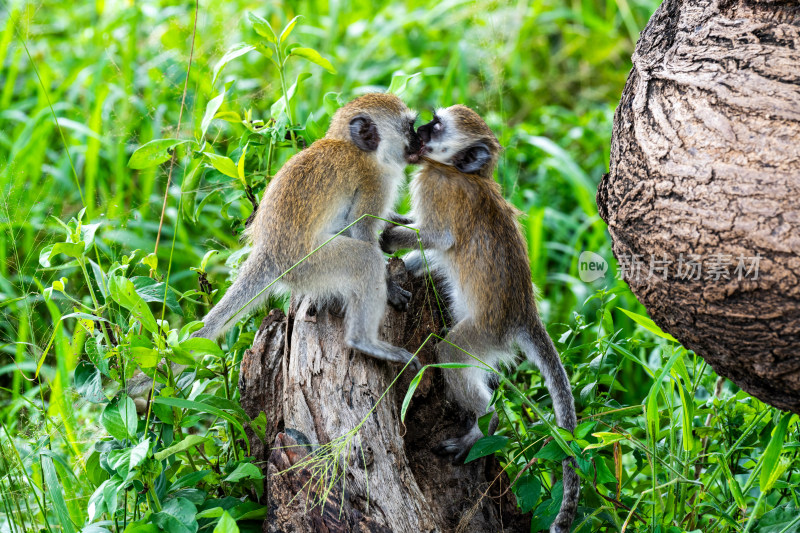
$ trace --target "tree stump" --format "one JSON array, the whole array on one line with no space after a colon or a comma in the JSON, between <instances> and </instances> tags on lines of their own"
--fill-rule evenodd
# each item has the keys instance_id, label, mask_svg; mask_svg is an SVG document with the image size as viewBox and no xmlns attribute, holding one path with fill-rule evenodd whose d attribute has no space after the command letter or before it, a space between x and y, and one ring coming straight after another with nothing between
<instances>
[{"instance_id":1,"label":"tree stump","mask_svg":"<svg viewBox=\"0 0 800 533\"><path fill-rule=\"evenodd\" d=\"M252 347L243 358L239 382L243 406L252 418L264 410L268 424L266 441L272 448L253 447L267 477L266 497L270 515L264 523L263 532L455 532L529 532L530 518L519 514L506 477L493 457L457 466L431 452L432 446L445 438L459 435L466 431L474 418L446 399L444 382L437 368L426 371L406 415L405 427L400 421L400 406L414 372L409 367L381 399L402 367L378 361L344 347L341 317L333 310L316 308L307 300L292 303L288 318L274 310L263 322ZM408 281L402 261L393 258L388 265L388 275L414 294L407 313L388 310L381 338L414 353L431 333L439 333L442 323L432 289L424 280ZM320 454L317 445L329 443L353 430L374 409L355 436L346 445L342 459L346 466L344 476L327 492L313 481L312 468L308 467L309 452ZM430 340L418 354L423 364L434 362L434 340ZM324 505L311 506L323 499Z\"/></svg>"},{"instance_id":2,"label":"tree stump","mask_svg":"<svg viewBox=\"0 0 800 533\"><path fill-rule=\"evenodd\" d=\"M800 414L800 7L795 0L665 0L642 33L633 56L633 65L615 115L609 173L602 179L597 197L600 214L607 223L624 278L659 325L706 360L720 374L767 403ZM701 267L700 277L684 277L692 261Z\"/></svg>"}]
</instances>

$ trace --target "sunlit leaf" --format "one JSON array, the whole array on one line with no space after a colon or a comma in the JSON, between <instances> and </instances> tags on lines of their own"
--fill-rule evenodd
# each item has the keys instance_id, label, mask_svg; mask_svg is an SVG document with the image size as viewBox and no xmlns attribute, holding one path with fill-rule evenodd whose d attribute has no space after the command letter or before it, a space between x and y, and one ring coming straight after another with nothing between
<instances>
[{"instance_id":1,"label":"sunlit leaf","mask_svg":"<svg viewBox=\"0 0 800 533\"><path fill-rule=\"evenodd\" d=\"M304 58L305 59L322 67L330 73L335 74L336 70L330 62L330 61L323 57L314 49L302 47L298 47L291 50L290 55Z\"/></svg>"}]
</instances>

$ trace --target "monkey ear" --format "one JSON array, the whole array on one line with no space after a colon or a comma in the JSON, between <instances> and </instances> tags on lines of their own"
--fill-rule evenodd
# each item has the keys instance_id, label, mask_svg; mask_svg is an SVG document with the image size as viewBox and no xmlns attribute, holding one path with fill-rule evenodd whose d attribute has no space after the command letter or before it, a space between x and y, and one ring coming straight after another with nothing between
<instances>
[{"instance_id":1,"label":"monkey ear","mask_svg":"<svg viewBox=\"0 0 800 533\"><path fill-rule=\"evenodd\" d=\"M452 164L460 171L464 173L471 174L478 172L490 161L491 157L488 147L482 143L478 143L467 148L456 154L452 160Z\"/></svg>"},{"instance_id":2,"label":"monkey ear","mask_svg":"<svg viewBox=\"0 0 800 533\"><path fill-rule=\"evenodd\" d=\"M381 139L375 122L370 118L364 115L360 115L351 120L349 125L351 138L355 145L361 150L369 152L377 150L379 144Z\"/></svg>"}]
</instances>

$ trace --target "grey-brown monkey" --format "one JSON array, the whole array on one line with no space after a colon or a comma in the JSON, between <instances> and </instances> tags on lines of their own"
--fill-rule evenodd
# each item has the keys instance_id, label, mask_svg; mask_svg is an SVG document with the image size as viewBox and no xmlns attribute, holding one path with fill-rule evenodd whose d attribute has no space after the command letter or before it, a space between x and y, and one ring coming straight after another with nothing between
<instances>
[{"instance_id":1,"label":"grey-brown monkey","mask_svg":"<svg viewBox=\"0 0 800 533\"><path fill-rule=\"evenodd\" d=\"M405 165L417 162L420 143L414 128L416 116L396 95L373 93L359 97L339 109L333 117L326 136L292 157L269 184L247 233L253 248L236 280L203 320L204 326L193 335L213 339L219 337L255 307L263 304L271 293L290 290L299 295L306 295L321 303L335 301L345 306L345 342L349 347L376 358L406 364L413 356L408 351L379 340L378 334L387 300L396 307L403 308L411 295L394 284L387 287L383 255L378 245L377 232L383 222L367 216L294 267L315 249L363 215L388 217L405 178ZM128 382L130 396L146 396L151 382L147 376L139 375ZM286 271L286 275L266 290L268 285ZM179 373L184 368L173 366Z\"/></svg>"},{"instance_id":2,"label":"grey-brown monkey","mask_svg":"<svg viewBox=\"0 0 800 533\"><path fill-rule=\"evenodd\" d=\"M496 137L477 113L461 104L436 111L433 121L419 128L424 162L411 183L412 216L430 266L444 278L454 324L437 348L439 362L475 363L469 356L454 346L460 347L493 367L513 364L519 351L538 367L552 398L557 424L572 432L576 426L575 406L567 373L537 311L526 244L517 221L518 212L503 197L492 175L501 149ZM492 394L485 371L475 368L445 371L449 393L463 406L479 416L487 410ZM560 511L551 528L551 532L568 532L576 512L580 486L572 457L563 461L563 498ZM417 232L393 225L382 233L381 245L385 252L418 248ZM482 434L476 422L470 431L461 437L445 440L435 450L462 460ZM418 250L405 257L410 272L422 273L423 261ZM492 426L496 426L496 414Z\"/></svg>"}]
</instances>

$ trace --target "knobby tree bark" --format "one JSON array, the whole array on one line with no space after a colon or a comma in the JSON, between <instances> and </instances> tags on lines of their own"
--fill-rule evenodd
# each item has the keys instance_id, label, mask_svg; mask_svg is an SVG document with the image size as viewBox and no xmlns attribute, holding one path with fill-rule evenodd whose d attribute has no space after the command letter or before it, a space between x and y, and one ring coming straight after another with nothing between
<instances>
[{"instance_id":1,"label":"knobby tree bark","mask_svg":"<svg viewBox=\"0 0 800 533\"><path fill-rule=\"evenodd\" d=\"M800 414L800 5L794 0L665 0L643 31L633 57L633 66L615 115L609 174L600 182L597 198L600 214L606 220L625 279L659 325L704 358L718 372L765 402ZM685 275L692 259L704 270L699 279ZM757 264L757 276L747 270Z\"/></svg>"},{"instance_id":2,"label":"knobby tree bark","mask_svg":"<svg viewBox=\"0 0 800 533\"><path fill-rule=\"evenodd\" d=\"M530 531L530 518L519 514L507 478L494 458L479 459L466 465L455 465L431 452L431 447L445 438L459 435L468 429L473 416L447 401L443 380L437 369L428 370L420 383L403 425L399 418L401 403L414 372L409 368L381 399L402 367L379 362L344 347L341 318L335 309L316 309L309 300L293 301L287 318L275 310L264 320L252 346L243 359L239 384L244 409L253 417L264 411L268 422L266 446L255 443L254 452L268 478L266 496L270 514L263 527L263 532L347 532ZM423 280L408 281L402 261L394 259L388 264L388 275L414 294L407 313L388 310L381 338L415 353L430 333L438 333L443 325L432 288ZM321 490L311 468L298 468L319 445L333 441L355 428L374 407L370 416L343 450L344 476L328 494ZM433 339L418 353L423 364L434 362ZM325 506L311 504L324 498Z\"/></svg>"}]
</instances>

